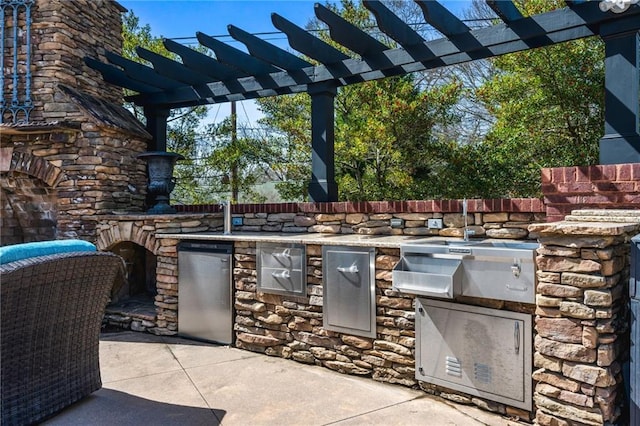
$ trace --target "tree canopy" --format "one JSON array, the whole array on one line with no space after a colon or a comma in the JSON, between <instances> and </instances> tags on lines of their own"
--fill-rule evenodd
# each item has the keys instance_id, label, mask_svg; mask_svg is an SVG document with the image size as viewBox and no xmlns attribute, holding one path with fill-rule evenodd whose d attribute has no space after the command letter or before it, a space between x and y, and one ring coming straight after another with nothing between
<instances>
[{"instance_id":1,"label":"tree canopy","mask_svg":"<svg viewBox=\"0 0 640 426\"><path fill-rule=\"evenodd\" d=\"M340 200L390 200L394 199L527 197L540 195L540 168L596 164L598 160L598 141L603 131L604 75L604 48L599 38L594 37L538 49L525 51L478 62L342 87L338 91L335 101L335 147L336 177ZM311 173L311 122L310 99L307 93L264 98L257 101L264 116L259 123L267 132L261 137L239 137L230 120L203 128L204 109L174 111L170 120L168 146L189 159L178 171L177 199L186 203L212 202L224 193L243 193L243 200L264 201L265 197L256 189L258 184L273 180L281 200L305 200ZM134 47L139 45L165 55L170 55L147 26L141 27L131 11L124 17L123 28L126 54L135 60ZM390 46L393 42L375 30L373 18L360 2L343 0L328 6L349 21ZM390 1L388 5L428 39L432 34L412 2ZM516 4L526 16L565 6L561 0L516 0ZM478 0L474 1L466 16L476 24L497 19L491 10ZM323 23L313 19L306 28L338 49L346 49L331 40Z\"/></svg>"}]
</instances>

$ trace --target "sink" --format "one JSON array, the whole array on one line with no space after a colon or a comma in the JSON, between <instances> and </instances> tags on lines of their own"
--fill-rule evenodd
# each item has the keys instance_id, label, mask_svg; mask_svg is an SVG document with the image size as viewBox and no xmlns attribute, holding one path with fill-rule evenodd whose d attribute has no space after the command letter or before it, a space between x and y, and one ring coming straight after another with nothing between
<instances>
[{"instance_id":1,"label":"sink","mask_svg":"<svg viewBox=\"0 0 640 426\"><path fill-rule=\"evenodd\" d=\"M402 244L400 248L401 259L393 270L392 280L392 288L402 292L431 297L452 299L459 295L463 296L528 303L535 303L535 257L538 243L516 240L483 239L467 241L441 238L433 239L426 238L409 244Z\"/></svg>"},{"instance_id":2,"label":"sink","mask_svg":"<svg viewBox=\"0 0 640 426\"><path fill-rule=\"evenodd\" d=\"M411 244L437 245L438 246L462 246L490 248L490 247L512 249L530 250L538 248L538 243L532 242L513 240L491 240L487 239L483 240L472 240L468 241L458 240L453 240L425 239Z\"/></svg>"},{"instance_id":3,"label":"sink","mask_svg":"<svg viewBox=\"0 0 640 426\"><path fill-rule=\"evenodd\" d=\"M423 244L432 244L448 246L462 246L477 245L482 243L482 240L474 241L451 240L425 240L418 243Z\"/></svg>"}]
</instances>

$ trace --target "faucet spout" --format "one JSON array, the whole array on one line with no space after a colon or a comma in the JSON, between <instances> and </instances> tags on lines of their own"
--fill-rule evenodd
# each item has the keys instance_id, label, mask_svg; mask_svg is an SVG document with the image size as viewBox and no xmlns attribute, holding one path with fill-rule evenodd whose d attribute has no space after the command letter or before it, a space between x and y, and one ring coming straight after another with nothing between
<instances>
[{"instance_id":1,"label":"faucet spout","mask_svg":"<svg viewBox=\"0 0 640 426\"><path fill-rule=\"evenodd\" d=\"M232 225L231 216L231 200L227 200L219 204L222 208L223 212L223 233L226 235L231 234L231 223Z\"/></svg>"},{"instance_id":2,"label":"faucet spout","mask_svg":"<svg viewBox=\"0 0 640 426\"><path fill-rule=\"evenodd\" d=\"M471 235L475 235L475 231L474 230L468 229L468 220L467 213L468 211L467 200L465 197L463 200L462 206L463 210L462 212L464 220L464 224L463 239L466 243L467 242L469 241L469 236Z\"/></svg>"}]
</instances>

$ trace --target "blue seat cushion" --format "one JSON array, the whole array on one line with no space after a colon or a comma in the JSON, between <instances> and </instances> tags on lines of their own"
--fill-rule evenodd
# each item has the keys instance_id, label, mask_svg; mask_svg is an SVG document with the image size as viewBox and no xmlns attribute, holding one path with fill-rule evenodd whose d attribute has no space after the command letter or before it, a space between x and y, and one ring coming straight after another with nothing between
<instances>
[{"instance_id":1,"label":"blue seat cushion","mask_svg":"<svg viewBox=\"0 0 640 426\"><path fill-rule=\"evenodd\" d=\"M96 246L89 242L82 240L73 239L69 240L59 240L36 242L18 244L0 247L0 264L2 264L39 256L78 251L96 251Z\"/></svg>"}]
</instances>

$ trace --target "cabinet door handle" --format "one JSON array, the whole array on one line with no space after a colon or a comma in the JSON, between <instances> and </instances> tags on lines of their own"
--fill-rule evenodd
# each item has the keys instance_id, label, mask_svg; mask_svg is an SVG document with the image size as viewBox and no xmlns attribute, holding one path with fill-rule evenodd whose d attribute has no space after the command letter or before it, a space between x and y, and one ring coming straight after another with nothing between
<instances>
[{"instance_id":1,"label":"cabinet door handle","mask_svg":"<svg viewBox=\"0 0 640 426\"><path fill-rule=\"evenodd\" d=\"M272 275L275 278L279 278L286 279L290 278L290 274L289 270L281 270L283 271L276 272L272 272L271 276Z\"/></svg>"},{"instance_id":2,"label":"cabinet door handle","mask_svg":"<svg viewBox=\"0 0 640 426\"><path fill-rule=\"evenodd\" d=\"M287 258L291 257L289 248L285 248L281 253L273 253L273 256L277 258Z\"/></svg>"},{"instance_id":3,"label":"cabinet door handle","mask_svg":"<svg viewBox=\"0 0 640 426\"><path fill-rule=\"evenodd\" d=\"M516 355L520 354L519 353L520 347L520 329L518 321L514 322L514 347Z\"/></svg>"},{"instance_id":4,"label":"cabinet door handle","mask_svg":"<svg viewBox=\"0 0 640 426\"><path fill-rule=\"evenodd\" d=\"M514 291L526 292L528 289L528 287L524 286L513 286L509 284L506 284L506 288L509 290Z\"/></svg>"},{"instance_id":5,"label":"cabinet door handle","mask_svg":"<svg viewBox=\"0 0 640 426\"><path fill-rule=\"evenodd\" d=\"M359 270L356 264L352 264L351 266L347 267L343 267L341 266L336 268L338 272L345 273L351 273L355 274L359 272Z\"/></svg>"}]
</instances>

